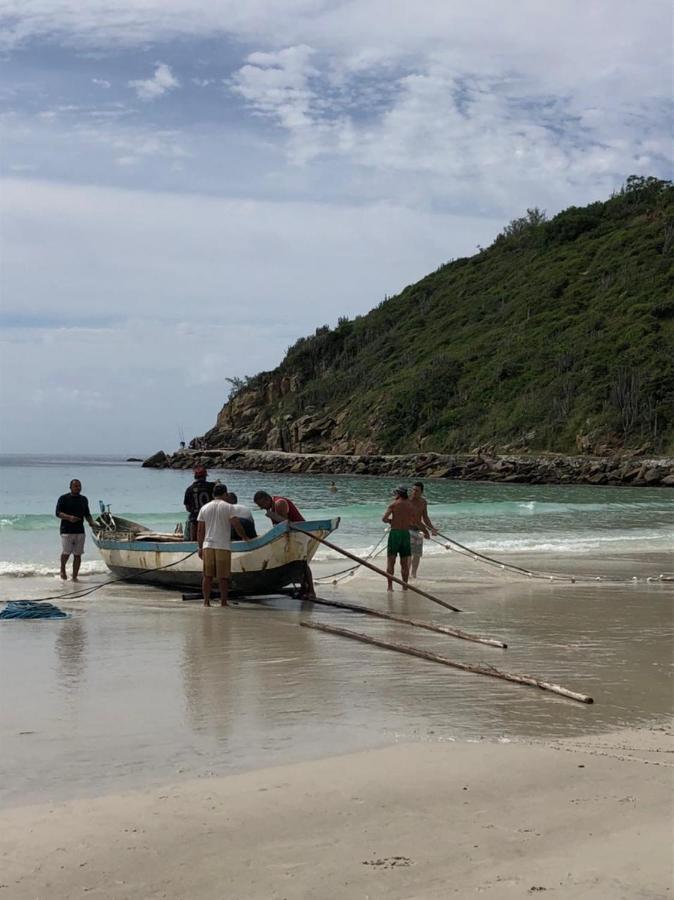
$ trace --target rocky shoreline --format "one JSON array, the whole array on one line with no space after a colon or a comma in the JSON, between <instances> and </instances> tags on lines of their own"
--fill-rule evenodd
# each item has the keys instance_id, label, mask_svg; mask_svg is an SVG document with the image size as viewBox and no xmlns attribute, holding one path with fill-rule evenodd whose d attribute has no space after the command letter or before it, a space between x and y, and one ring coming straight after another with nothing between
<instances>
[{"instance_id":1,"label":"rocky shoreline","mask_svg":"<svg viewBox=\"0 0 674 900\"><path fill-rule=\"evenodd\" d=\"M160 451L144 461L142 467L188 469L200 462L213 469L228 469L277 473L341 475L366 475L450 479L485 482L551 484L590 484L622 486L674 487L674 458L648 458L631 456L627 454L598 457L543 454L534 456L512 455L493 455L483 452L468 454L423 453L400 455L358 455L311 453L293 453L265 450L224 449L182 450L170 454Z\"/></svg>"}]
</instances>

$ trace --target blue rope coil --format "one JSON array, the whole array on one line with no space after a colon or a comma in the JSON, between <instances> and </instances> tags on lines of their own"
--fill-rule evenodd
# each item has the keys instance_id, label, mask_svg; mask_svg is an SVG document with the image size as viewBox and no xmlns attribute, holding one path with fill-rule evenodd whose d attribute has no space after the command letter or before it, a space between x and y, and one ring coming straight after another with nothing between
<instances>
[{"instance_id":1,"label":"blue rope coil","mask_svg":"<svg viewBox=\"0 0 674 900\"><path fill-rule=\"evenodd\" d=\"M68 615L56 606L50 603L31 601L33 600L19 600L17 601L9 601L0 613L0 619L45 619L64 618Z\"/></svg>"}]
</instances>

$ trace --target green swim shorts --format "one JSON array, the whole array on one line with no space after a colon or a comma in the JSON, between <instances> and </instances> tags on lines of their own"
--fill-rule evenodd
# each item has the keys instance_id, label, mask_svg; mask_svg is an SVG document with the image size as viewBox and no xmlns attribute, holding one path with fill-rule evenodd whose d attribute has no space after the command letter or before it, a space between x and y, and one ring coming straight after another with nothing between
<instances>
[{"instance_id":1,"label":"green swim shorts","mask_svg":"<svg viewBox=\"0 0 674 900\"><path fill-rule=\"evenodd\" d=\"M411 546L409 529L391 529L388 536L387 555L392 556L398 555L402 558L411 556Z\"/></svg>"}]
</instances>

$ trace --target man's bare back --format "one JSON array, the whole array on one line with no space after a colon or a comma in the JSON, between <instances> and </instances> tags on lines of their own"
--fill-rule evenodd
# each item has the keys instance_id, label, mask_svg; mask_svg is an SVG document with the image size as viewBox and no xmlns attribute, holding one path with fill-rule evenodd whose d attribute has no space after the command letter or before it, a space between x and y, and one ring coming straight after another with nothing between
<instances>
[{"instance_id":1,"label":"man's bare back","mask_svg":"<svg viewBox=\"0 0 674 900\"><path fill-rule=\"evenodd\" d=\"M415 519L416 511L410 500L398 497L389 505L384 516L383 521L389 523L392 529L410 530Z\"/></svg>"}]
</instances>

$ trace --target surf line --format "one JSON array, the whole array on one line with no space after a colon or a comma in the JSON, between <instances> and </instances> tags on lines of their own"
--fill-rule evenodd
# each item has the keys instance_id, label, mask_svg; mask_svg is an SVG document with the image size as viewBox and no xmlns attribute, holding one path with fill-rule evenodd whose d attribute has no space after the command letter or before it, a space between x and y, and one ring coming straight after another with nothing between
<instances>
[{"instance_id":1,"label":"surf line","mask_svg":"<svg viewBox=\"0 0 674 900\"><path fill-rule=\"evenodd\" d=\"M530 686L557 694L566 698L591 705L594 701L591 696L572 691L554 683L541 680L529 675L505 672L490 665L475 665L454 661L444 656L404 644L391 642L371 637L362 633L324 624L302 621L299 626L353 639L361 642L439 663L446 666L477 674L493 677L512 682Z\"/></svg>"},{"instance_id":2,"label":"surf line","mask_svg":"<svg viewBox=\"0 0 674 900\"><path fill-rule=\"evenodd\" d=\"M325 539L313 534L311 538L338 552L350 559L393 581L407 589L448 609L455 612L461 612L460 609L410 584L405 583L403 580L394 575L388 573L362 558L357 556ZM294 531L301 531L297 528L291 522L288 522L289 528Z\"/></svg>"}]
</instances>

